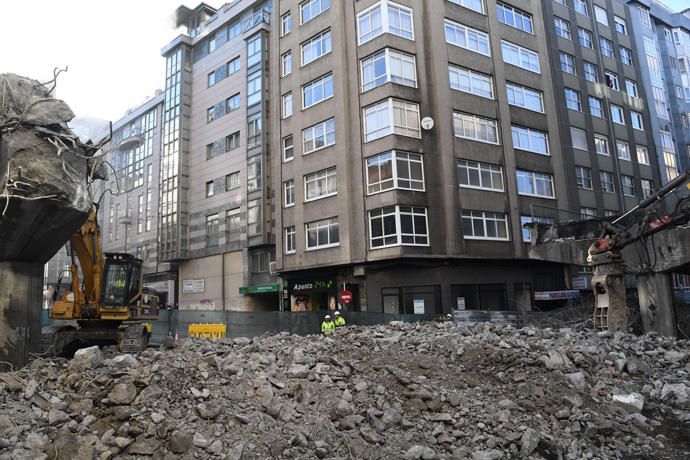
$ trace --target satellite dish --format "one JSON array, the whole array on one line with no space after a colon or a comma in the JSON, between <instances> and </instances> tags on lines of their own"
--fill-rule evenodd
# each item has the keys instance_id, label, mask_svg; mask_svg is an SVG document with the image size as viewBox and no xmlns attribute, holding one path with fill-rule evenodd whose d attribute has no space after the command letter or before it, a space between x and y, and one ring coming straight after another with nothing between
<instances>
[{"instance_id":1,"label":"satellite dish","mask_svg":"<svg viewBox=\"0 0 690 460\"><path fill-rule=\"evenodd\" d=\"M425 130L427 131L431 130L434 126L434 120L430 117L424 117L421 121L421 127Z\"/></svg>"}]
</instances>

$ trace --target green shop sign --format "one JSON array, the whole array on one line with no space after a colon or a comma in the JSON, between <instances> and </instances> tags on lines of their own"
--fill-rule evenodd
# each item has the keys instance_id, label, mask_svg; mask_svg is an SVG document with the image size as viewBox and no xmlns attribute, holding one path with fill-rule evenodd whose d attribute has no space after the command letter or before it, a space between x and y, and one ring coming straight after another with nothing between
<instances>
[{"instance_id":1,"label":"green shop sign","mask_svg":"<svg viewBox=\"0 0 690 460\"><path fill-rule=\"evenodd\" d=\"M278 292L280 289L280 285L276 284L272 284L268 285L263 285L243 287L239 287L239 293L244 295L249 294L263 293Z\"/></svg>"}]
</instances>

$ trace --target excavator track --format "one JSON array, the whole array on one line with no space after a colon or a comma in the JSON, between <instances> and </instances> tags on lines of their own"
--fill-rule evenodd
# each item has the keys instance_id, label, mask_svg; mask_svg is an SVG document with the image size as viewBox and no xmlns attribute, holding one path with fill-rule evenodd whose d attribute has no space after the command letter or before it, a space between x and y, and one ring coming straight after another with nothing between
<instances>
[{"instance_id":1,"label":"excavator track","mask_svg":"<svg viewBox=\"0 0 690 460\"><path fill-rule=\"evenodd\" d=\"M56 356L61 356L66 353L72 352L77 346L75 334L77 329L73 326L55 325L43 326L40 347L40 355L49 357Z\"/></svg>"},{"instance_id":2,"label":"excavator track","mask_svg":"<svg viewBox=\"0 0 690 460\"><path fill-rule=\"evenodd\" d=\"M132 324L122 328L118 346L120 352L127 353L134 353L142 351L147 348L149 340L149 333L145 326L138 324Z\"/></svg>"}]
</instances>

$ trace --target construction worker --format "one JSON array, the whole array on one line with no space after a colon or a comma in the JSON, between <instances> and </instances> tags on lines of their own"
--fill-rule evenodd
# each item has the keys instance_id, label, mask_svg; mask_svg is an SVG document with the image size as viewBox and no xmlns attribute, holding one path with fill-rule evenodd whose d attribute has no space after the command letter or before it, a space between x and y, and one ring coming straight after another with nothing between
<instances>
[{"instance_id":1,"label":"construction worker","mask_svg":"<svg viewBox=\"0 0 690 460\"><path fill-rule=\"evenodd\" d=\"M339 311L336 311L335 314L335 322L334 320L335 326L336 328L343 327L346 325L345 319L342 317Z\"/></svg>"},{"instance_id":2,"label":"construction worker","mask_svg":"<svg viewBox=\"0 0 690 460\"><path fill-rule=\"evenodd\" d=\"M327 336L333 333L335 329L335 325L330 315L326 315L324 320L322 323L322 333L326 336Z\"/></svg>"}]
</instances>

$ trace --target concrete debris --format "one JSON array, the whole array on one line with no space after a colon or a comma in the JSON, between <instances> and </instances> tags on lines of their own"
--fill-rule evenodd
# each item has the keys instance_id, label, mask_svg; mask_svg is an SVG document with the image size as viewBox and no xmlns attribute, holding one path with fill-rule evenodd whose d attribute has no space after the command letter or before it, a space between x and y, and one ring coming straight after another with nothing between
<instances>
[{"instance_id":1,"label":"concrete debris","mask_svg":"<svg viewBox=\"0 0 690 460\"><path fill-rule=\"evenodd\" d=\"M50 458L69 454L77 458L202 458L367 459L640 458L687 458L690 454L690 407L688 403L689 341L675 341L655 335L597 334L590 331L523 328L490 324L467 326L434 323L396 324L368 327L350 327L329 338L280 334L249 340L228 339L217 342L184 340L177 349L151 349L133 356L123 355L82 363L96 351L81 352L74 362L39 359L14 374L22 384L11 386L0 379L0 460L15 458ZM51 406L43 410L34 400L41 393Z\"/></svg>"}]
</instances>

